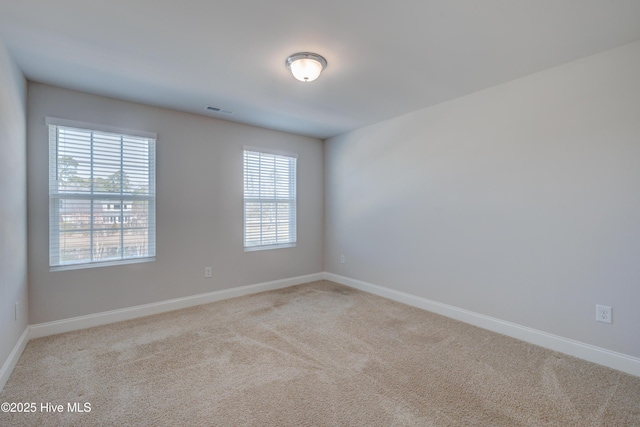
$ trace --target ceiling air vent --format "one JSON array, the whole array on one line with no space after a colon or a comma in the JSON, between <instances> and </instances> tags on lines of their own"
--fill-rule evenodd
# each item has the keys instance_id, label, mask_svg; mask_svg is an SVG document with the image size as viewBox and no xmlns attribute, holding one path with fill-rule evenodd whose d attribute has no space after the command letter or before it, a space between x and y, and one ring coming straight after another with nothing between
<instances>
[{"instance_id":1,"label":"ceiling air vent","mask_svg":"<svg viewBox=\"0 0 640 427\"><path fill-rule=\"evenodd\" d=\"M207 106L206 105L205 110L217 113L226 114L230 115L234 114L234 112L230 110L227 110L222 108L211 106Z\"/></svg>"}]
</instances>

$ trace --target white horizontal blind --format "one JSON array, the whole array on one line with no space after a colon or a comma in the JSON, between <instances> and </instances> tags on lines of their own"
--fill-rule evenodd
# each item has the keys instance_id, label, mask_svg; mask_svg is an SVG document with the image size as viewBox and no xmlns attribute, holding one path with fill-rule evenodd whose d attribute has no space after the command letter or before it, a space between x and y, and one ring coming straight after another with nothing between
<instances>
[{"instance_id":1,"label":"white horizontal blind","mask_svg":"<svg viewBox=\"0 0 640 427\"><path fill-rule=\"evenodd\" d=\"M295 155L277 154L249 149L244 149L244 244L245 250L295 246L296 240L296 167L297 159Z\"/></svg>"},{"instance_id":2,"label":"white horizontal blind","mask_svg":"<svg viewBox=\"0 0 640 427\"><path fill-rule=\"evenodd\" d=\"M49 121L50 241L50 267L56 267L105 263L115 263L155 257L155 139L52 124Z\"/></svg>"}]
</instances>

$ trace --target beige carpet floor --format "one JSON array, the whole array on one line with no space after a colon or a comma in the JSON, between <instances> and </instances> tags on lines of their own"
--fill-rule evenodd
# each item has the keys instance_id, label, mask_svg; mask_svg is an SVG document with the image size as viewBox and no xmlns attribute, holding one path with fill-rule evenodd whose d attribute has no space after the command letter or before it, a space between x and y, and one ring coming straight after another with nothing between
<instances>
[{"instance_id":1,"label":"beige carpet floor","mask_svg":"<svg viewBox=\"0 0 640 427\"><path fill-rule=\"evenodd\" d=\"M5 426L368 426L640 426L640 379L424 311L329 282L313 283L30 341L0 396L0 402L36 402L37 413L18 414L0 413L0 425ZM67 403L90 404L91 412L69 413ZM41 412L41 403L63 404L64 413Z\"/></svg>"}]
</instances>

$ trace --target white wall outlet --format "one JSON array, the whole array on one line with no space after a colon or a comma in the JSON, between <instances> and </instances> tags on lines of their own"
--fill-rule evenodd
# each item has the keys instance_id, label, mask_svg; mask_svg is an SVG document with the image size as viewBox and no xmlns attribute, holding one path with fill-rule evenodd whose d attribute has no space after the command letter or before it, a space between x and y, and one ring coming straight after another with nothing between
<instances>
[{"instance_id":1,"label":"white wall outlet","mask_svg":"<svg viewBox=\"0 0 640 427\"><path fill-rule=\"evenodd\" d=\"M14 318L14 322L17 321L18 313L18 302L15 302Z\"/></svg>"},{"instance_id":2,"label":"white wall outlet","mask_svg":"<svg viewBox=\"0 0 640 427\"><path fill-rule=\"evenodd\" d=\"M596 320L600 322L612 324L612 307L608 306L600 305L596 305Z\"/></svg>"},{"instance_id":3,"label":"white wall outlet","mask_svg":"<svg viewBox=\"0 0 640 427\"><path fill-rule=\"evenodd\" d=\"M206 267L205 270L205 278L211 278L212 276L212 267Z\"/></svg>"},{"instance_id":4,"label":"white wall outlet","mask_svg":"<svg viewBox=\"0 0 640 427\"><path fill-rule=\"evenodd\" d=\"M340 262L341 264L345 264L346 260L346 259L345 255L341 254L340 257Z\"/></svg>"}]
</instances>

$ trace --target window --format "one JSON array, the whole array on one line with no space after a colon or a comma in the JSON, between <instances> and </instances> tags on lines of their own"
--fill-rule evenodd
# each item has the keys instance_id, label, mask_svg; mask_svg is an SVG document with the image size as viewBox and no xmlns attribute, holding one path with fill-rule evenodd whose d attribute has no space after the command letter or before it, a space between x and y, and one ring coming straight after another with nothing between
<instances>
[{"instance_id":1,"label":"window","mask_svg":"<svg viewBox=\"0 0 640 427\"><path fill-rule=\"evenodd\" d=\"M117 133L105 127L51 118L47 118L49 137L50 266L52 270L147 261L154 261L155 253L155 134L136 132Z\"/></svg>"},{"instance_id":2,"label":"window","mask_svg":"<svg viewBox=\"0 0 640 427\"><path fill-rule=\"evenodd\" d=\"M297 155L269 152L259 149L245 148L244 153L244 245L245 251L296 246L296 171Z\"/></svg>"}]
</instances>

